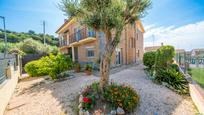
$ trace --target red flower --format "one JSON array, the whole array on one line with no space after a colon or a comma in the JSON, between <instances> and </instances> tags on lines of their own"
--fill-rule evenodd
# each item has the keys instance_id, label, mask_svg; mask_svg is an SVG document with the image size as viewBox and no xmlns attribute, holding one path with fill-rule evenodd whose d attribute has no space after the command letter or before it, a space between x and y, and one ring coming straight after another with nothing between
<instances>
[{"instance_id":1,"label":"red flower","mask_svg":"<svg viewBox=\"0 0 204 115\"><path fill-rule=\"evenodd\" d=\"M91 99L90 99L86 97L84 97L83 100L84 102L91 103Z\"/></svg>"}]
</instances>

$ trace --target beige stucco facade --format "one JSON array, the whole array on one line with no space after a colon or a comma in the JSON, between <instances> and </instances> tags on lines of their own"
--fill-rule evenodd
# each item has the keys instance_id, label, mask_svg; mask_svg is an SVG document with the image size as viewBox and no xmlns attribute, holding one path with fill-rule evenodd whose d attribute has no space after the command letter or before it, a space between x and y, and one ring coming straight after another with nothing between
<instances>
[{"instance_id":1,"label":"beige stucco facade","mask_svg":"<svg viewBox=\"0 0 204 115\"><path fill-rule=\"evenodd\" d=\"M56 32L59 36L60 47L60 51L63 53L71 55L73 61L76 61L80 63L93 62L97 62L99 59L104 49L105 43L105 35L101 32L96 32L93 30L81 25L78 23L73 19L70 19L65 21L65 22ZM117 47L114 53L113 53L111 62L114 67L114 65L129 64L134 63L139 60L143 59L143 43L144 41L143 36L144 30L142 25L140 21L136 21L135 25L127 25L123 31L122 34L120 42Z\"/></svg>"}]
</instances>

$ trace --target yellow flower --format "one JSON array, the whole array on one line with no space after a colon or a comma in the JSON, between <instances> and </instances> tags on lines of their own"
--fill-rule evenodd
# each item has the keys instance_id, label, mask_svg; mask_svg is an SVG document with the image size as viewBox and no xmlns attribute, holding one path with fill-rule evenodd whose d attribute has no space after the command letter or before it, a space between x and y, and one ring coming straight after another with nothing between
<instances>
[{"instance_id":1,"label":"yellow flower","mask_svg":"<svg viewBox=\"0 0 204 115\"><path fill-rule=\"evenodd\" d=\"M114 88L114 90L119 90L116 88Z\"/></svg>"}]
</instances>

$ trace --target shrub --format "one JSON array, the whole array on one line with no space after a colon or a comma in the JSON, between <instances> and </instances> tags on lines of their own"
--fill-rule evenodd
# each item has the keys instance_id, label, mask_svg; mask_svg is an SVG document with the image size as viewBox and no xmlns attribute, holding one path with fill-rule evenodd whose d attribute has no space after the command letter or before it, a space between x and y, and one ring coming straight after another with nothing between
<instances>
[{"instance_id":1,"label":"shrub","mask_svg":"<svg viewBox=\"0 0 204 115\"><path fill-rule=\"evenodd\" d=\"M49 59L50 57L50 67L49 74L52 79L60 79L56 76L59 74L60 74L60 73L72 68L72 61L70 57L62 54L57 54L59 55L55 56L51 54L50 53Z\"/></svg>"},{"instance_id":2,"label":"shrub","mask_svg":"<svg viewBox=\"0 0 204 115\"><path fill-rule=\"evenodd\" d=\"M152 67L155 63L156 52L152 52L154 51L150 52L146 52L143 57L143 61L144 65L151 69Z\"/></svg>"},{"instance_id":3,"label":"shrub","mask_svg":"<svg viewBox=\"0 0 204 115\"><path fill-rule=\"evenodd\" d=\"M25 68L25 70L29 75L30 76L35 77L39 76L48 75L49 73L49 62L47 57L44 57L39 60L32 61L26 64L24 68Z\"/></svg>"},{"instance_id":4,"label":"shrub","mask_svg":"<svg viewBox=\"0 0 204 115\"><path fill-rule=\"evenodd\" d=\"M34 40L31 38L27 39L26 39L23 41L15 44L15 45L16 46L9 50L15 49L18 49L23 52L29 54L43 54L47 55L51 53L56 54L58 53L58 48L55 46L45 45L42 43L38 41Z\"/></svg>"},{"instance_id":5,"label":"shrub","mask_svg":"<svg viewBox=\"0 0 204 115\"><path fill-rule=\"evenodd\" d=\"M93 68L92 65L88 64L85 65L85 70L90 71L92 71Z\"/></svg>"},{"instance_id":6,"label":"shrub","mask_svg":"<svg viewBox=\"0 0 204 115\"><path fill-rule=\"evenodd\" d=\"M169 68L168 69L162 68L164 69L159 69L156 73L156 75L155 80L160 83L164 82L167 83L168 83L169 87L170 87L179 93L183 94L188 93L188 83L183 74L179 72L178 73L175 69Z\"/></svg>"},{"instance_id":7,"label":"shrub","mask_svg":"<svg viewBox=\"0 0 204 115\"><path fill-rule=\"evenodd\" d=\"M96 95L100 94L99 93L99 83L98 82L94 82L92 85L88 86L83 90L82 94L83 98L82 107L84 110L88 110L93 109L96 102Z\"/></svg>"},{"instance_id":8,"label":"shrub","mask_svg":"<svg viewBox=\"0 0 204 115\"><path fill-rule=\"evenodd\" d=\"M139 101L139 97L137 93L131 87L123 85L120 85L113 83L110 84L105 87L104 92L100 92L99 84L98 82L94 82L94 83L88 86L82 91L82 95L85 100L85 102L83 99L82 107L83 109L88 110L93 109L95 106L97 100L101 98L99 97L103 97L102 100L108 104L110 104L114 107L116 108L119 107L123 108L125 111L130 112L136 107Z\"/></svg>"},{"instance_id":9,"label":"shrub","mask_svg":"<svg viewBox=\"0 0 204 115\"><path fill-rule=\"evenodd\" d=\"M25 70L29 75L35 77L33 76L37 76L48 75L49 74L52 79L57 79L61 78L61 75L57 75L60 74L60 73L72 68L72 61L70 57L68 56L66 56L62 54L57 54L56 56L52 54L51 54L48 56L42 57L41 59L33 61L30 62L25 65Z\"/></svg>"},{"instance_id":10,"label":"shrub","mask_svg":"<svg viewBox=\"0 0 204 115\"><path fill-rule=\"evenodd\" d=\"M106 100L112 103L114 107L120 107L124 109L124 110L128 112L133 111L133 110L137 105L139 101L139 97L137 93L132 88L128 86L115 84L116 83L112 83L106 87L104 92L104 96Z\"/></svg>"},{"instance_id":11,"label":"shrub","mask_svg":"<svg viewBox=\"0 0 204 115\"><path fill-rule=\"evenodd\" d=\"M155 64L157 65L154 65L158 68L159 67L167 67L169 63L170 65L172 62L172 60L175 55L175 50L173 46L163 46L161 47L157 50L156 57L156 63Z\"/></svg>"},{"instance_id":12,"label":"shrub","mask_svg":"<svg viewBox=\"0 0 204 115\"><path fill-rule=\"evenodd\" d=\"M170 67L178 72L179 72L179 66L176 64L171 64Z\"/></svg>"}]
</instances>

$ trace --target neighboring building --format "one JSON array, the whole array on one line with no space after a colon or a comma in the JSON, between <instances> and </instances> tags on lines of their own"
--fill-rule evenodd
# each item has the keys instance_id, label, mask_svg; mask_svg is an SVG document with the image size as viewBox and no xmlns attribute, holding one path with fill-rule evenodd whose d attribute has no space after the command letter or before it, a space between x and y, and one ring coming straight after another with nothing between
<instances>
[{"instance_id":1,"label":"neighboring building","mask_svg":"<svg viewBox=\"0 0 204 115\"><path fill-rule=\"evenodd\" d=\"M55 32L59 35L60 51L71 56L73 61L78 62L82 64L90 63L95 63L100 60L99 56L100 57L104 50L105 44L105 36L103 32L96 32L92 29L79 24L75 19L71 18L72 19L66 20L65 20L64 24ZM127 64L134 63L138 60L141 60L143 56L143 36L144 30L143 26L140 21L137 21L135 25L127 25L123 31L122 34L120 42L117 47L112 57L111 64L113 66L124 64Z\"/></svg>"},{"instance_id":2,"label":"neighboring building","mask_svg":"<svg viewBox=\"0 0 204 115\"><path fill-rule=\"evenodd\" d=\"M190 64L204 64L204 49L200 48L201 49L193 49L190 51L186 51L183 49L176 49L176 57L175 55L176 61L180 64L181 64L185 62L184 60Z\"/></svg>"},{"instance_id":3,"label":"neighboring building","mask_svg":"<svg viewBox=\"0 0 204 115\"><path fill-rule=\"evenodd\" d=\"M157 50L162 46L148 46L150 47L145 47L144 51L145 49L145 52L155 51Z\"/></svg>"},{"instance_id":4,"label":"neighboring building","mask_svg":"<svg viewBox=\"0 0 204 115\"><path fill-rule=\"evenodd\" d=\"M203 64L204 66L204 48L199 48L201 49L193 49L191 52L191 61L192 59L191 63L194 64Z\"/></svg>"}]
</instances>

